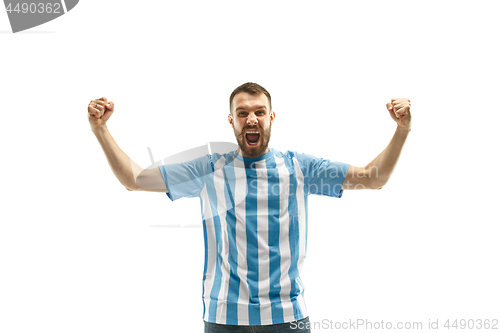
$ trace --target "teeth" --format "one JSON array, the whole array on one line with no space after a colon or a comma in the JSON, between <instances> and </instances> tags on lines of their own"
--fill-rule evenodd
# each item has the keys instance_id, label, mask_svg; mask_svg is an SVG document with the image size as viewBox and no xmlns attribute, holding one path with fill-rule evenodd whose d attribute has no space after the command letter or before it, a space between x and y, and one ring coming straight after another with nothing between
<instances>
[{"instance_id":1,"label":"teeth","mask_svg":"<svg viewBox=\"0 0 500 333\"><path fill-rule=\"evenodd\" d=\"M257 131L248 131L245 133L250 134L259 134L259 132Z\"/></svg>"}]
</instances>

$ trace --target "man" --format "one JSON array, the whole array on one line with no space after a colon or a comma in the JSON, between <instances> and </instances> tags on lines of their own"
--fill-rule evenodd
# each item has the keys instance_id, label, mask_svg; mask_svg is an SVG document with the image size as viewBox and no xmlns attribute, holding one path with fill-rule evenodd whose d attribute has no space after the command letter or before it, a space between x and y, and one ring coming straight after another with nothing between
<instances>
[{"instance_id":1,"label":"man","mask_svg":"<svg viewBox=\"0 0 500 333\"><path fill-rule=\"evenodd\" d=\"M284 153L268 147L275 114L272 110L270 93L260 85L248 82L236 88L230 96L230 112L228 119L239 145L236 151L221 154L213 153L182 163L163 165L150 169L143 169L133 162L115 143L105 125L114 110L114 103L104 98L91 101L88 110L91 127L103 149L114 174L128 190L165 192L172 201L182 197L199 197L202 209L205 244L205 264L203 290L205 332L310 332L308 315L303 295L304 289L299 274L305 257L307 244L308 194L325 195L340 198L346 189L381 189L387 182L395 166L411 127L410 100L403 98L393 99L386 106L397 127L395 134L388 146L374 160L364 167L357 167L344 163L331 161L305 154L288 151Z\"/></svg>"}]
</instances>

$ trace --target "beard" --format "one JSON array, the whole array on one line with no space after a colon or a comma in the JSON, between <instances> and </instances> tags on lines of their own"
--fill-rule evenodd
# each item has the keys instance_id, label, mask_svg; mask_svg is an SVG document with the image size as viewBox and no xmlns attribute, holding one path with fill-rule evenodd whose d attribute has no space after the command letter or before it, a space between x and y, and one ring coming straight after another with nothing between
<instances>
[{"instance_id":1,"label":"beard","mask_svg":"<svg viewBox=\"0 0 500 333\"><path fill-rule=\"evenodd\" d=\"M246 127L238 134L235 129L234 132L242 156L246 158L255 158L263 155L267 152L271 134L271 124L266 130L262 130L257 127ZM246 132L251 130L255 130L259 131L259 140L257 145L253 146L249 146L246 137Z\"/></svg>"}]
</instances>

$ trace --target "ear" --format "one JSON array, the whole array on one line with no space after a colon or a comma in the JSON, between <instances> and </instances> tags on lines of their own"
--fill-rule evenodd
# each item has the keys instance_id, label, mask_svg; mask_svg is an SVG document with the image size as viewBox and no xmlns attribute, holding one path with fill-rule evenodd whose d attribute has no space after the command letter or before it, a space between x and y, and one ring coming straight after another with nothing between
<instances>
[{"instance_id":1,"label":"ear","mask_svg":"<svg viewBox=\"0 0 500 333\"><path fill-rule=\"evenodd\" d=\"M228 115L228 120L231 125L233 125L233 118L231 114Z\"/></svg>"},{"instance_id":2,"label":"ear","mask_svg":"<svg viewBox=\"0 0 500 333\"><path fill-rule=\"evenodd\" d=\"M273 125L275 117L275 115L274 111L271 111L270 113L271 125Z\"/></svg>"}]
</instances>

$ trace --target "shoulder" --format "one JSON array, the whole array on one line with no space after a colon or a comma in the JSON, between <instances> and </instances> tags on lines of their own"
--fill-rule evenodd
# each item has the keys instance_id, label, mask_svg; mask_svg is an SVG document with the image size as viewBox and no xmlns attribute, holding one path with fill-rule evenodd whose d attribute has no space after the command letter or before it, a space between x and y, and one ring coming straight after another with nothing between
<instances>
[{"instance_id":1,"label":"shoulder","mask_svg":"<svg viewBox=\"0 0 500 333\"><path fill-rule=\"evenodd\" d=\"M312 167L310 166L313 165L320 159L314 156L296 151L287 150L283 153L275 150L275 156L278 158L282 158L289 161L287 162L291 165L295 164L301 169L304 174Z\"/></svg>"},{"instance_id":2,"label":"shoulder","mask_svg":"<svg viewBox=\"0 0 500 333\"><path fill-rule=\"evenodd\" d=\"M307 164L321 159L312 155L296 151L292 151L288 150L283 154L284 157L289 159L291 160L295 160L300 164L302 165Z\"/></svg>"},{"instance_id":3,"label":"shoulder","mask_svg":"<svg viewBox=\"0 0 500 333\"><path fill-rule=\"evenodd\" d=\"M288 150L284 152L274 149L272 149L273 152L275 157L280 158L284 158L292 160L293 158L297 158L299 154L295 151L292 151Z\"/></svg>"},{"instance_id":4,"label":"shoulder","mask_svg":"<svg viewBox=\"0 0 500 333\"><path fill-rule=\"evenodd\" d=\"M211 164L214 169L218 169L224 166L228 165L232 165L234 163L232 163L236 157L236 151L232 152L224 153L223 154L219 153L213 153L210 155L210 160Z\"/></svg>"}]
</instances>

